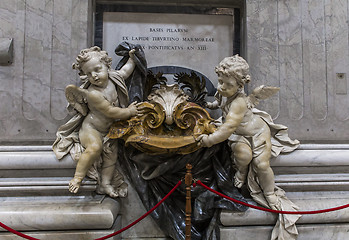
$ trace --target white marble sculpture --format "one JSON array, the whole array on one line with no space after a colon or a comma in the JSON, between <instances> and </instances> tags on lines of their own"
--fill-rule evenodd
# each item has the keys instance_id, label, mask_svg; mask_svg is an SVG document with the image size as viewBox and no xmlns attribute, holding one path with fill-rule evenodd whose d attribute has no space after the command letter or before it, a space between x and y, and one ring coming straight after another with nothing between
<instances>
[{"instance_id":1,"label":"white marble sculpture","mask_svg":"<svg viewBox=\"0 0 349 240\"><path fill-rule=\"evenodd\" d=\"M83 178L87 175L97 180L99 184L98 188L98 192L102 194L107 194L112 197L126 196L127 190L127 184L123 181L123 177L115 168L117 157L117 142L106 137L110 127L115 120L124 120L136 115L138 112L135 102L128 106L128 95L124 80L128 78L135 68L134 57L134 49L129 52L130 57L126 64L119 70L115 71L110 68L111 64L111 59L105 51L101 51L100 47L94 47L82 50L76 59L77 62L73 64L73 68L79 70L79 75L84 82L81 87L70 85L66 87L66 96L70 106L78 112L72 119L58 129L56 142L52 145L58 159L60 159L69 152L77 163L76 169L74 177L69 184L69 191L73 193L77 193L81 185Z\"/></svg>"},{"instance_id":2,"label":"white marble sculpture","mask_svg":"<svg viewBox=\"0 0 349 240\"><path fill-rule=\"evenodd\" d=\"M275 186L274 175L273 171L270 166L270 159L272 155L276 156L281 152L290 152L297 148L299 144L298 140L291 140L288 136L287 131L287 127L278 124L274 124L269 114L254 108L259 101L268 98L279 90L278 88L262 86L258 87L248 96L244 93L244 85L250 81L249 66L242 57L235 55L235 56L224 58L215 69L218 76L218 81L217 92L215 96L216 100L211 103L207 103L207 107L211 109L220 108L222 111L222 122L214 133L207 135L202 135L197 138L199 146L209 147L215 144L228 140L228 143L232 150L234 163L237 171L234 177L234 183L236 187L241 188L246 181L250 192L255 201L263 205L276 210L297 209L297 207L293 204L284 196L284 192ZM283 224L287 221L287 225L293 225L300 216L292 216L287 220L279 219L282 223L277 225L279 228L275 230L273 236L286 235L282 231L289 232L290 237L284 239L292 239L296 231L295 226L286 230ZM284 229L280 230L280 225Z\"/></svg>"}]
</instances>

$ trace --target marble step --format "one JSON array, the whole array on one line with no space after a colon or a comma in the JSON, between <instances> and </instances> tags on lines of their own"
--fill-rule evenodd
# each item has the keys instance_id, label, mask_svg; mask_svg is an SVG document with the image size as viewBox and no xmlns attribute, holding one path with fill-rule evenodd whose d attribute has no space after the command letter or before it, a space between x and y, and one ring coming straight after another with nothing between
<instances>
[{"instance_id":1,"label":"marble step","mask_svg":"<svg viewBox=\"0 0 349 240\"><path fill-rule=\"evenodd\" d=\"M23 177L27 178L34 177L70 177L74 175L75 167L75 163L69 155L60 160L57 159L50 146L0 146L0 178L8 178Z\"/></svg>"},{"instance_id":2,"label":"marble step","mask_svg":"<svg viewBox=\"0 0 349 240\"><path fill-rule=\"evenodd\" d=\"M309 211L325 209L336 207L343 205L349 204L349 192L333 192L319 193L313 192L305 194L299 193L297 195L289 196L289 199L298 206L300 211ZM276 221L278 214L263 211L251 208L250 208L245 212L236 212L224 210L221 212L220 219L222 225L226 227L231 226L246 226L269 225L274 225ZM349 223L349 207L344 209L332 212L318 214L304 215L297 221L297 224L309 224L332 223ZM248 203L255 205L257 204L252 200L248 200Z\"/></svg>"},{"instance_id":3,"label":"marble step","mask_svg":"<svg viewBox=\"0 0 349 240\"><path fill-rule=\"evenodd\" d=\"M24 191L39 190L43 191L60 190L68 190L69 181L73 178L69 177L33 177L31 178L0 178L0 192L4 192L13 190L20 191ZM97 181L90 179L85 178L82 183L80 190L95 191L96 189Z\"/></svg>"},{"instance_id":4,"label":"marble step","mask_svg":"<svg viewBox=\"0 0 349 240\"><path fill-rule=\"evenodd\" d=\"M36 177L26 178L0 178L0 196L12 196L35 195L65 195L72 195L68 190L68 184L72 177ZM95 191L97 187L97 181L85 178L79 190L79 195L88 193L91 194L91 192Z\"/></svg>"},{"instance_id":5,"label":"marble step","mask_svg":"<svg viewBox=\"0 0 349 240\"><path fill-rule=\"evenodd\" d=\"M336 146L335 144L331 145L330 144L321 148L316 145L301 145L299 148L292 152L287 154L281 154L277 157L271 159L271 166L276 167L312 167L345 166L349 166L349 145L342 145Z\"/></svg>"},{"instance_id":6,"label":"marble step","mask_svg":"<svg viewBox=\"0 0 349 240\"><path fill-rule=\"evenodd\" d=\"M43 169L60 168L64 169L71 168L75 168L75 164L70 155L68 155L60 160L58 160L53 152L48 150L44 151L35 150L37 148L33 148L33 151L0 151L0 169L4 170L9 169Z\"/></svg>"},{"instance_id":7,"label":"marble step","mask_svg":"<svg viewBox=\"0 0 349 240\"><path fill-rule=\"evenodd\" d=\"M349 239L349 224L332 224L297 224L298 235L297 240L344 240ZM246 226L240 227L220 227L220 236L221 240L249 240L253 239L260 240L270 240L273 226Z\"/></svg>"},{"instance_id":8,"label":"marble step","mask_svg":"<svg viewBox=\"0 0 349 240\"><path fill-rule=\"evenodd\" d=\"M98 238L106 236L113 233L121 227L121 219L117 219L115 226L110 229L102 230L81 230L71 231L37 231L21 232L27 235L41 240L94 240ZM0 233L0 240L20 240L25 239L8 232ZM117 240L121 239L121 234L107 239L113 240Z\"/></svg>"},{"instance_id":9,"label":"marble step","mask_svg":"<svg viewBox=\"0 0 349 240\"><path fill-rule=\"evenodd\" d=\"M333 190L341 191L348 188L349 178L349 144L302 144L298 149L289 154L283 154L271 160L271 165L275 173L276 184L288 191L306 191ZM0 195L5 192L10 193L12 188L17 192L30 192L39 191L66 190L68 182L73 175L75 170L75 163L68 154L61 160L57 160L50 146L0 146L0 178L5 180L0 182ZM81 189L83 191L91 191L95 190L94 182L86 182ZM5 181L12 181L11 185L7 186ZM30 178L37 178L31 182ZM27 180L32 183L22 182ZM40 182L34 184L35 180ZM60 179L62 177L67 179Z\"/></svg>"},{"instance_id":10,"label":"marble step","mask_svg":"<svg viewBox=\"0 0 349 240\"><path fill-rule=\"evenodd\" d=\"M301 144L300 147L293 152L288 154L282 154L275 158L271 159L271 165L276 168L281 167L306 167L349 166L349 144ZM43 169L62 168L64 169L75 168L75 164L69 155L60 160L57 160L50 146L0 146L0 170L13 169Z\"/></svg>"},{"instance_id":11,"label":"marble step","mask_svg":"<svg viewBox=\"0 0 349 240\"><path fill-rule=\"evenodd\" d=\"M9 197L4 198L0 198L0 222L18 231L50 231L73 230L84 230L111 229L114 225L120 209L120 201L99 195L92 197L75 196L69 197L17 197L13 198ZM0 232L5 230L0 228Z\"/></svg>"},{"instance_id":12,"label":"marble step","mask_svg":"<svg viewBox=\"0 0 349 240\"><path fill-rule=\"evenodd\" d=\"M300 192L309 191L349 191L349 173L321 174L279 174L275 173L275 179L276 185L282 188L286 191L296 191Z\"/></svg>"}]
</instances>

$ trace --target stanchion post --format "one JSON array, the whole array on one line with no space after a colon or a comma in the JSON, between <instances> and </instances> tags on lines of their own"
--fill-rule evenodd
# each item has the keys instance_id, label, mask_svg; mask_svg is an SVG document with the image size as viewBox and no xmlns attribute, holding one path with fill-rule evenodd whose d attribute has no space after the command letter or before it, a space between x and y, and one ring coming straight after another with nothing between
<instances>
[{"instance_id":1,"label":"stanchion post","mask_svg":"<svg viewBox=\"0 0 349 240\"><path fill-rule=\"evenodd\" d=\"M192 211L191 202L191 187L193 179L191 169L192 171L192 166L191 164L187 164L186 167L187 171L185 176L186 194L186 205L185 224L186 224L185 231L185 240L191 240L191 215Z\"/></svg>"}]
</instances>

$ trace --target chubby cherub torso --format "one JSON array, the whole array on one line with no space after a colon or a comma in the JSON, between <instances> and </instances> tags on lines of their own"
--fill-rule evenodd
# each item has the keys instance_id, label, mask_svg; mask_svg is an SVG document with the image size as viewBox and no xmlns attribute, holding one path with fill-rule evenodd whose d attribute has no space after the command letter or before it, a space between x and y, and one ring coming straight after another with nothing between
<instances>
[{"instance_id":1,"label":"chubby cherub torso","mask_svg":"<svg viewBox=\"0 0 349 240\"><path fill-rule=\"evenodd\" d=\"M110 105L118 107L119 105L118 101L118 97L115 85L111 80L108 80L108 83L105 88L98 87L92 84L88 87L86 97L87 102L89 110L90 110L88 114L85 118L82 127L91 127L104 134L108 132L111 125L114 121L114 119L107 116L96 107L96 104L88 104L92 102L94 103L99 102L102 98L108 101Z\"/></svg>"},{"instance_id":2,"label":"chubby cherub torso","mask_svg":"<svg viewBox=\"0 0 349 240\"><path fill-rule=\"evenodd\" d=\"M263 133L267 133L268 137L270 135L270 131L269 127L265 121L259 116L254 114L250 108L248 108L247 101L247 97L241 93L240 95L236 96L233 100L222 97L222 101L220 107L222 111L223 119L223 124L231 125L232 128L235 128L234 134L241 135L247 137L253 137L258 135L262 137Z\"/></svg>"}]
</instances>

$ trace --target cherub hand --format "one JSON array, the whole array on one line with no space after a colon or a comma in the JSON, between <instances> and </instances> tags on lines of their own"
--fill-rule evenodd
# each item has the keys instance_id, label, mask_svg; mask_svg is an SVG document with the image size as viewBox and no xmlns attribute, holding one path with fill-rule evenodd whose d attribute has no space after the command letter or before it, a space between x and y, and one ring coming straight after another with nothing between
<instances>
[{"instance_id":1,"label":"cherub hand","mask_svg":"<svg viewBox=\"0 0 349 240\"><path fill-rule=\"evenodd\" d=\"M144 103L141 102L136 104L137 110L137 116L139 117L143 116L146 112L146 111L142 105Z\"/></svg>"},{"instance_id":2,"label":"cherub hand","mask_svg":"<svg viewBox=\"0 0 349 240\"><path fill-rule=\"evenodd\" d=\"M218 108L219 106L218 102L216 100L213 102L205 102L205 107L209 109L212 109L213 110Z\"/></svg>"},{"instance_id":3,"label":"cherub hand","mask_svg":"<svg viewBox=\"0 0 349 240\"><path fill-rule=\"evenodd\" d=\"M211 102L205 102L205 107L209 109L211 109L213 107L213 103Z\"/></svg>"},{"instance_id":4,"label":"cherub hand","mask_svg":"<svg viewBox=\"0 0 349 240\"><path fill-rule=\"evenodd\" d=\"M134 59L135 55L135 53L136 49L133 49L129 51L129 55L131 59Z\"/></svg>"},{"instance_id":5,"label":"cherub hand","mask_svg":"<svg viewBox=\"0 0 349 240\"><path fill-rule=\"evenodd\" d=\"M130 104L127 109L128 109L130 114L129 118L130 117L134 116L138 114L137 105L137 104L138 103L134 102Z\"/></svg>"},{"instance_id":6,"label":"cherub hand","mask_svg":"<svg viewBox=\"0 0 349 240\"><path fill-rule=\"evenodd\" d=\"M209 140L209 136L205 134L200 135L199 137L197 137L196 141L198 142L198 146L203 147L211 147L213 145Z\"/></svg>"}]
</instances>

